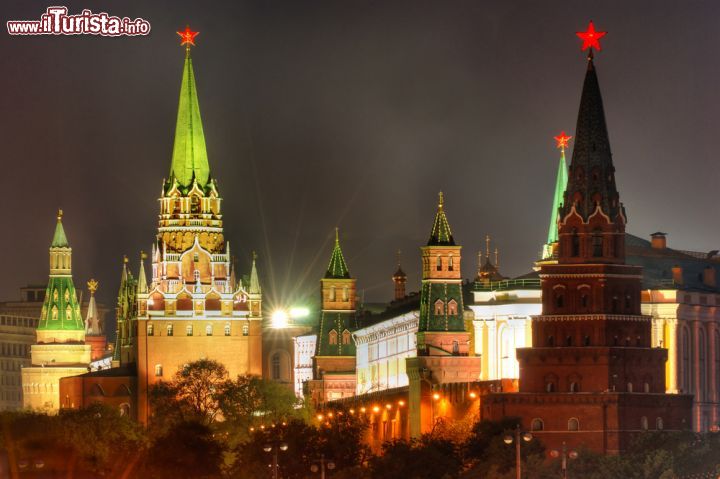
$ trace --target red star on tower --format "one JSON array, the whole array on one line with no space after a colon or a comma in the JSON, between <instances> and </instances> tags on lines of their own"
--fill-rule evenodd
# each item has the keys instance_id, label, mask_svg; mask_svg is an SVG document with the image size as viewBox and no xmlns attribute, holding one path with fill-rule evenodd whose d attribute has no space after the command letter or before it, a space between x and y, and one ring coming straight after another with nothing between
<instances>
[{"instance_id":1,"label":"red star on tower","mask_svg":"<svg viewBox=\"0 0 720 479\"><path fill-rule=\"evenodd\" d=\"M581 49L583 51L589 48L594 48L598 51L602 50L601 49L599 39L605 36L608 32L602 32L596 31L594 25L590 20L588 28L585 32L576 32L576 34L583 42Z\"/></svg>"},{"instance_id":2,"label":"red star on tower","mask_svg":"<svg viewBox=\"0 0 720 479\"><path fill-rule=\"evenodd\" d=\"M558 149L565 150L565 148L567 148L569 142L572 137L573 136L570 136L566 135L564 131L562 131L559 136L555 136L554 139L556 140Z\"/></svg>"},{"instance_id":3,"label":"red star on tower","mask_svg":"<svg viewBox=\"0 0 720 479\"><path fill-rule=\"evenodd\" d=\"M186 26L186 29L183 31L178 31L177 34L181 37L182 41L181 40L181 45L187 45L187 49L191 45L195 46L194 39L200 32L194 32L190 30L189 26Z\"/></svg>"}]
</instances>

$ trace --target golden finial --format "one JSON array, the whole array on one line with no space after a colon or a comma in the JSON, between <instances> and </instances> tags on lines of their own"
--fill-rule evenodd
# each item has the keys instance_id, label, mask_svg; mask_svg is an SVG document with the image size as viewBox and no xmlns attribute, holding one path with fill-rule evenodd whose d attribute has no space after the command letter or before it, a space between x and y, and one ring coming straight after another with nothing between
<instances>
[{"instance_id":1,"label":"golden finial","mask_svg":"<svg viewBox=\"0 0 720 479\"><path fill-rule=\"evenodd\" d=\"M99 284L99 282L98 281L94 279L90 279L87 283L87 285L88 289L91 294L91 295L95 293L98 288Z\"/></svg>"},{"instance_id":2,"label":"golden finial","mask_svg":"<svg viewBox=\"0 0 720 479\"><path fill-rule=\"evenodd\" d=\"M444 202L444 196L442 191L440 191L438 197L438 206L439 208L443 208Z\"/></svg>"},{"instance_id":3,"label":"golden finial","mask_svg":"<svg viewBox=\"0 0 720 479\"><path fill-rule=\"evenodd\" d=\"M127 255L123 255L123 263L126 264L128 263L128 259Z\"/></svg>"},{"instance_id":4,"label":"golden finial","mask_svg":"<svg viewBox=\"0 0 720 479\"><path fill-rule=\"evenodd\" d=\"M141 249L140 255L141 261L146 259L147 258L147 254L143 251Z\"/></svg>"},{"instance_id":5,"label":"golden finial","mask_svg":"<svg viewBox=\"0 0 720 479\"><path fill-rule=\"evenodd\" d=\"M335 230L335 242L338 243L339 243L339 229L336 225Z\"/></svg>"},{"instance_id":6,"label":"golden finial","mask_svg":"<svg viewBox=\"0 0 720 479\"><path fill-rule=\"evenodd\" d=\"M63 210L58 208L57 219L59 223L62 219L63 215Z\"/></svg>"}]
</instances>

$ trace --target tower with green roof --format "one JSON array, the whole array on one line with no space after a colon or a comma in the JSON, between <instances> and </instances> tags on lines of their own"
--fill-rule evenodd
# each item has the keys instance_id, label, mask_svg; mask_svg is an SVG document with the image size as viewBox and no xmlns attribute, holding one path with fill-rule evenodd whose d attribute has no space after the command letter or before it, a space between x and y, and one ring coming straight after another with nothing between
<instances>
[{"instance_id":1,"label":"tower with green roof","mask_svg":"<svg viewBox=\"0 0 720 479\"><path fill-rule=\"evenodd\" d=\"M22 372L23 392L23 403L26 408L55 412L60 408L59 385L59 378L86 373L91 359L91 346L85 344L85 324L81 316L80 308L72 276L72 251L65 233L62 221L62 210L60 210L49 250L50 268L49 279L36 333L38 343L31 347L31 367L24 368Z\"/></svg>"},{"instance_id":2,"label":"tower with green roof","mask_svg":"<svg viewBox=\"0 0 720 479\"><path fill-rule=\"evenodd\" d=\"M565 158L565 151L567 144L571 137L567 136L562 131L561 135L555 138L561 151L560 159L558 164L555 187L553 198L547 241L543 248L542 261L552 260L557 255L556 250L558 242L558 213L563 204L563 197L568 181L568 169Z\"/></svg>"},{"instance_id":3,"label":"tower with green roof","mask_svg":"<svg viewBox=\"0 0 720 479\"><path fill-rule=\"evenodd\" d=\"M317 344L314 360L314 380L310 385L315 403L319 404L332 399L337 399L353 395L355 391L355 362L356 348L351 333L357 328L356 319L356 280L352 278L344 258L339 239L339 232L336 227L334 244L327 270L321 280L321 298L322 308L318 328Z\"/></svg>"}]
</instances>

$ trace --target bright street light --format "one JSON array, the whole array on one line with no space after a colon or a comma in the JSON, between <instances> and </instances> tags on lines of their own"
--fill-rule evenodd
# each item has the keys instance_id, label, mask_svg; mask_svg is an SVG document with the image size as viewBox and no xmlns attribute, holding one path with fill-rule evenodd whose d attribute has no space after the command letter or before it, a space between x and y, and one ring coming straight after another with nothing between
<instances>
[{"instance_id":1,"label":"bright street light","mask_svg":"<svg viewBox=\"0 0 720 479\"><path fill-rule=\"evenodd\" d=\"M279 329L286 328L289 322L289 318L288 313L284 310L277 310L272 313L271 320L271 324L272 328Z\"/></svg>"}]
</instances>

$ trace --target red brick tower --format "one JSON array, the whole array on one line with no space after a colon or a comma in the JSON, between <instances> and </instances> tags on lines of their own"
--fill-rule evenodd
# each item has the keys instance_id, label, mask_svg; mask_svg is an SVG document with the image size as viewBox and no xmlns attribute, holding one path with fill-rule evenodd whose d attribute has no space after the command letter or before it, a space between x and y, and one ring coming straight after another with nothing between
<instances>
[{"instance_id":1,"label":"red brick tower","mask_svg":"<svg viewBox=\"0 0 720 479\"><path fill-rule=\"evenodd\" d=\"M641 268L625 264L625 228L627 217L616 188L612 158L596 69L589 54L576 130L576 139L563 203L558 212L559 251L557 264L543 264L540 271L542 284L543 314L532 318L532 347L518 349L517 356L520 364L519 393L493 394L484 402L484 416L496 419L505 416L520 416L524 427L532 431L550 447L558 447L564 442L574 447L584 445L599 452L616 453L627 448L634 434L647 429L683 429L690 426L691 396L665 394L665 364L668 350L651 347L651 318L640 313Z\"/></svg>"}]
</instances>

